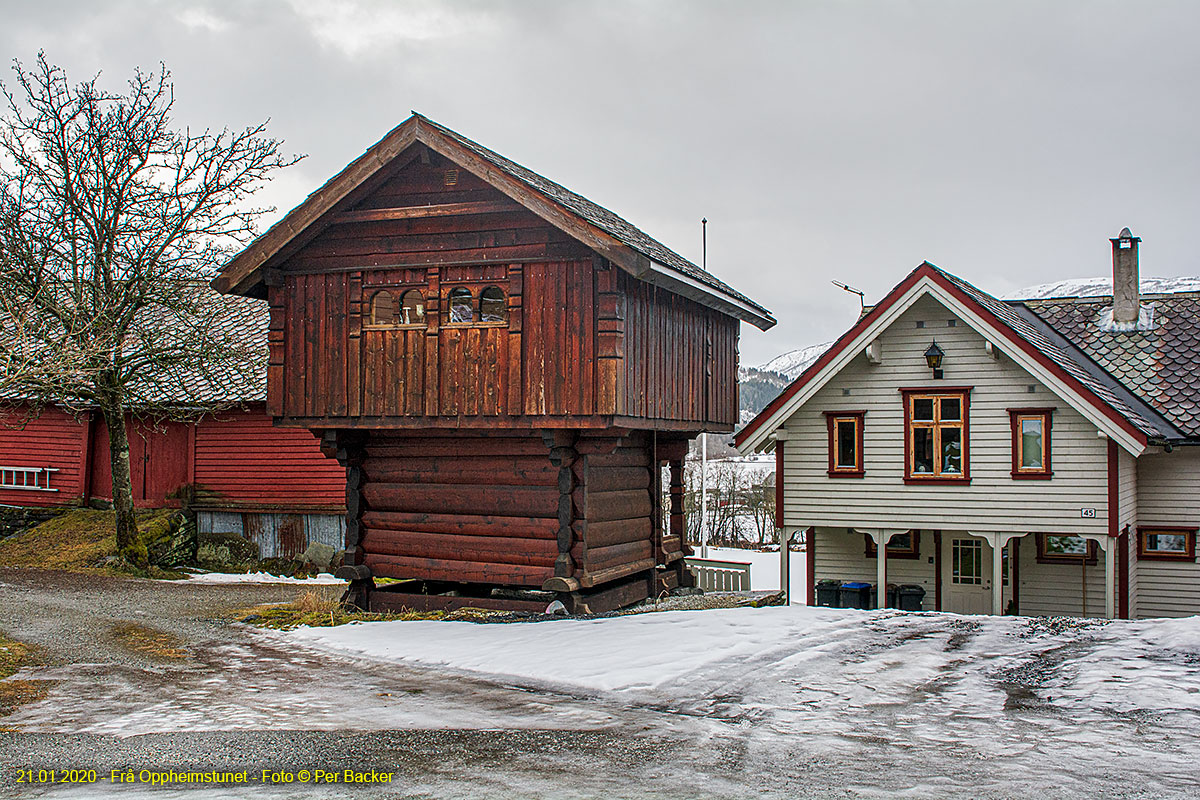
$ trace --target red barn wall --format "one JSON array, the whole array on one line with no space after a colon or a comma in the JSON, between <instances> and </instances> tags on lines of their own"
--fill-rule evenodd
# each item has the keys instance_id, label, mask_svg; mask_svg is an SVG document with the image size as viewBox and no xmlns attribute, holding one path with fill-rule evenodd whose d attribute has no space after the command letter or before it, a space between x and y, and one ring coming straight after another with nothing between
<instances>
[{"instance_id":1,"label":"red barn wall","mask_svg":"<svg viewBox=\"0 0 1200 800\"><path fill-rule=\"evenodd\" d=\"M58 491L41 491L0 488L0 504L27 506L51 506L77 504L83 495L84 489L82 480L84 445L88 432L87 416L78 419L58 408L45 408L39 416L28 421L20 427L25 418L25 411L18 409L6 412L0 418L0 466L50 468L60 470L50 476L50 488Z\"/></svg>"},{"instance_id":2,"label":"red barn wall","mask_svg":"<svg viewBox=\"0 0 1200 800\"><path fill-rule=\"evenodd\" d=\"M195 462L194 481L197 491L196 507L205 508L234 508L248 510L318 510L339 511L345 507L346 472L335 460L325 458L319 448L319 442L308 430L275 428L260 404L245 410L230 410L202 420L195 428Z\"/></svg>"}]
</instances>

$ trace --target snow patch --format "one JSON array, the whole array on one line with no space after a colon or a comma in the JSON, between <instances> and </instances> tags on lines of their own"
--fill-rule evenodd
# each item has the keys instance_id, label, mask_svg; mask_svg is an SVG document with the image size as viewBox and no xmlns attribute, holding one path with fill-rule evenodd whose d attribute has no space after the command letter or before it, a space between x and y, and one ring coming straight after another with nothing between
<instances>
[{"instance_id":1,"label":"snow patch","mask_svg":"<svg viewBox=\"0 0 1200 800\"><path fill-rule=\"evenodd\" d=\"M1070 279L1027 287L1005 295L1002 299L1009 300L1040 299L1064 297L1099 297L1112 295L1112 277L1099 277ZM1200 277L1177 277L1171 278L1141 277L1140 282L1140 293L1145 294L1159 294L1200 291Z\"/></svg>"},{"instance_id":2,"label":"snow patch","mask_svg":"<svg viewBox=\"0 0 1200 800\"><path fill-rule=\"evenodd\" d=\"M246 573L228 573L210 572L190 575L187 581L167 581L174 584L193 584L197 583L216 584L250 583L263 584L331 585L345 585L346 581L337 578L333 575L328 573L322 573L317 576L303 579L284 576L277 576L266 572Z\"/></svg>"},{"instance_id":3,"label":"snow patch","mask_svg":"<svg viewBox=\"0 0 1200 800\"><path fill-rule=\"evenodd\" d=\"M790 379L794 379L825 353L832 346L833 341L812 345L783 353L757 368L761 370L777 372L785 375Z\"/></svg>"}]
</instances>

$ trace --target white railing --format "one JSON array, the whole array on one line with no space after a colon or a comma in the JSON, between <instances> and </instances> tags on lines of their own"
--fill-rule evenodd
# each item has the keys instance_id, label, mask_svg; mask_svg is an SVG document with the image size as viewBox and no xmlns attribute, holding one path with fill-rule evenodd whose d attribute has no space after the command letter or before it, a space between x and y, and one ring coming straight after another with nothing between
<instances>
[{"instance_id":1,"label":"white railing","mask_svg":"<svg viewBox=\"0 0 1200 800\"><path fill-rule=\"evenodd\" d=\"M0 466L0 489L9 489L35 491L56 492L60 490L50 487L51 475L61 470L53 468L14 467Z\"/></svg>"},{"instance_id":2,"label":"white railing","mask_svg":"<svg viewBox=\"0 0 1200 800\"><path fill-rule=\"evenodd\" d=\"M684 562L696 577L698 586L706 591L750 591L750 563L688 557Z\"/></svg>"}]
</instances>

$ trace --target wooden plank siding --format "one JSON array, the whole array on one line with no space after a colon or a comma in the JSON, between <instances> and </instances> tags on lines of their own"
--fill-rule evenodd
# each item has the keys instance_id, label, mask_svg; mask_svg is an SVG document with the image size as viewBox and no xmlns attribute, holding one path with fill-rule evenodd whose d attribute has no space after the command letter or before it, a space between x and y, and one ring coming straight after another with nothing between
<instances>
[{"instance_id":1,"label":"wooden plank siding","mask_svg":"<svg viewBox=\"0 0 1200 800\"><path fill-rule=\"evenodd\" d=\"M996 360L987 355L984 339L959 319L953 328L947 322L954 317L943 305L928 297L917 302L880 336L883 363L874 366L860 354L786 422L789 438L784 457L784 515L788 527L820 526L905 529L1047 532L1107 534L1107 495L1106 442L1091 424L1003 354ZM927 387L930 392L956 386L971 386L968 436L970 483L938 485L904 483L904 412L900 388ZM1011 431L1009 407L1054 406L1052 438L1054 477L1050 480L1014 480L1011 476ZM828 432L824 411L865 410L863 445L865 474L861 478L837 479L827 476ZM943 380L933 380L922 354L935 338L945 353ZM1096 509L1095 518L1080 517L1083 507ZM1022 547L1022 559L1033 547Z\"/></svg>"},{"instance_id":2,"label":"wooden plank siding","mask_svg":"<svg viewBox=\"0 0 1200 800\"><path fill-rule=\"evenodd\" d=\"M1200 452L1195 448L1182 447L1169 452L1147 454L1138 459L1137 480L1138 511L1137 524L1144 527L1165 526L1200 528ZM1132 584L1136 575L1136 615L1131 608L1131 615L1138 618L1186 616L1200 614L1200 563L1189 561L1136 560L1136 529L1131 537L1134 550Z\"/></svg>"},{"instance_id":3,"label":"wooden plank siding","mask_svg":"<svg viewBox=\"0 0 1200 800\"><path fill-rule=\"evenodd\" d=\"M0 420L0 466L54 469L49 484L54 491L43 491L0 488L0 504L41 507L78 504L85 494L90 477L84 469L85 452L90 430L86 415L78 418L58 408L48 407L32 418L24 407L5 410Z\"/></svg>"},{"instance_id":4,"label":"wooden plank siding","mask_svg":"<svg viewBox=\"0 0 1200 800\"><path fill-rule=\"evenodd\" d=\"M318 440L306 430L275 428L260 406L229 410L202 419L195 425L194 456L195 507L244 510L337 511L344 507L345 471L337 462L322 455Z\"/></svg>"}]
</instances>

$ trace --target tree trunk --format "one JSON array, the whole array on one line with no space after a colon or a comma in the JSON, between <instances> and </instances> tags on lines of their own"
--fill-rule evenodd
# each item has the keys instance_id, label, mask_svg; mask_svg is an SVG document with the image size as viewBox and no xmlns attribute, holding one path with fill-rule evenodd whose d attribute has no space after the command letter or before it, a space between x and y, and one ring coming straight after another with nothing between
<instances>
[{"instance_id":1,"label":"tree trunk","mask_svg":"<svg viewBox=\"0 0 1200 800\"><path fill-rule=\"evenodd\" d=\"M129 445L123 411L120 407L102 407L109 437L113 504L116 516L116 535L118 556L133 566L143 569L148 568L148 555L146 546L137 527L133 502L129 456Z\"/></svg>"}]
</instances>

